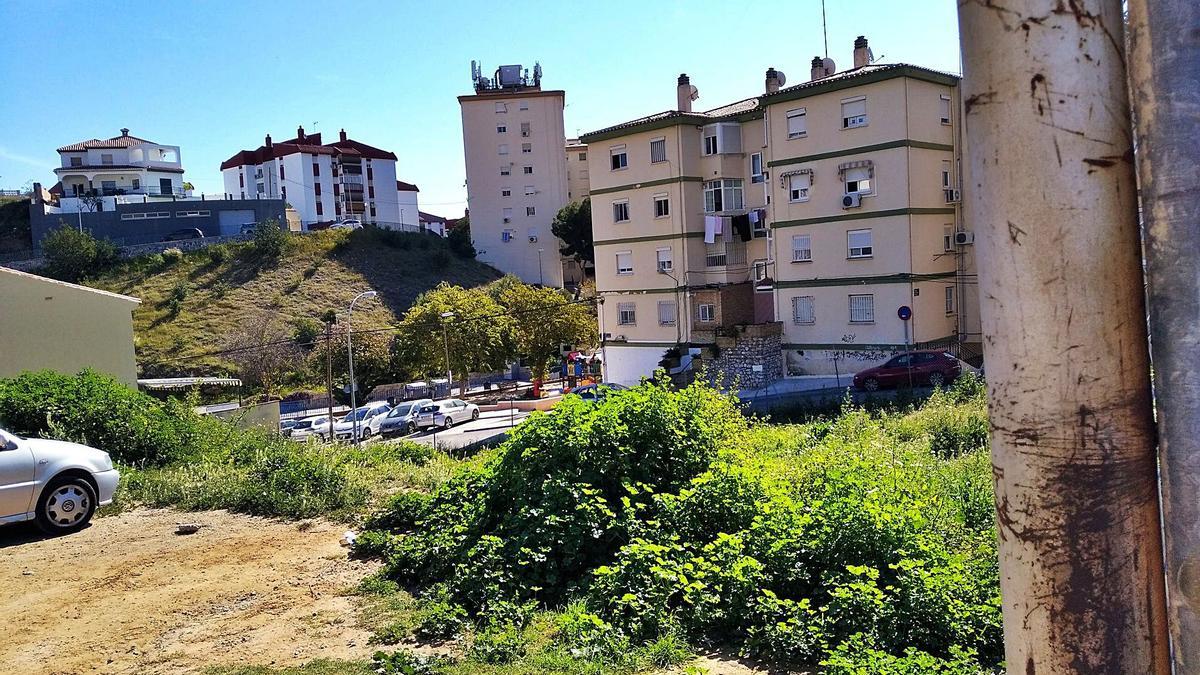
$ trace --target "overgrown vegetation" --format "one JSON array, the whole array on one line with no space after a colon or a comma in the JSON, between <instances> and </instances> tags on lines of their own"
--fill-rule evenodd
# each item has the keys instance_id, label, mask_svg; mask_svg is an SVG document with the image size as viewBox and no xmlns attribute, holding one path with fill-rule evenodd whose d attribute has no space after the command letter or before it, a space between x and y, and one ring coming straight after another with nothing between
<instances>
[{"instance_id":1,"label":"overgrown vegetation","mask_svg":"<svg viewBox=\"0 0 1200 675\"><path fill-rule=\"evenodd\" d=\"M74 283L86 278L106 271L116 265L120 258L118 248L110 241L97 239L87 232L74 228L64 223L49 233L42 239L41 246L45 261L44 273L53 278Z\"/></svg>"}]
</instances>

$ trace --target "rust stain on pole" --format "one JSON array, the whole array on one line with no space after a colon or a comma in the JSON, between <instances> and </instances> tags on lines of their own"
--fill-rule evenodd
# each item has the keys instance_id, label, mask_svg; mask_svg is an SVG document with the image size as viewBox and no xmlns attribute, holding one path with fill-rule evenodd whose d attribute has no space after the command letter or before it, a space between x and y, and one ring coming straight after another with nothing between
<instances>
[{"instance_id":1,"label":"rust stain on pole","mask_svg":"<svg viewBox=\"0 0 1200 675\"><path fill-rule=\"evenodd\" d=\"M1012 673L1169 673L1155 452L1128 97L1126 91L1120 0L959 0L964 63L968 165L966 207L977 234L982 319L987 367L1007 664Z\"/></svg>"},{"instance_id":2,"label":"rust stain on pole","mask_svg":"<svg viewBox=\"0 0 1200 675\"><path fill-rule=\"evenodd\" d=\"M1181 675L1200 673L1200 379L1200 275L1195 271L1200 244L1200 165L1195 157L1200 144L1200 6L1193 0L1130 0L1129 9L1130 76L1137 135L1139 177L1141 182L1151 338L1158 418L1170 628L1176 672Z\"/></svg>"}]
</instances>

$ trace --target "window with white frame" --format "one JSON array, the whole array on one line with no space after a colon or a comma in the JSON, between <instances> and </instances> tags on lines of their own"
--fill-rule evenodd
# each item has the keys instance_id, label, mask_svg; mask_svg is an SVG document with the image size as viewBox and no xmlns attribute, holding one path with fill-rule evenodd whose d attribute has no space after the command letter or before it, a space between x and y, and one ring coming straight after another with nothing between
<instances>
[{"instance_id":1,"label":"window with white frame","mask_svg":"<svg viewBox=\"0 0 1200 675\"><path fill-rule=\"evenodd\" d=\"M634 273L633 265L632 252L630 251L616 253L616 260L617 274L622 275L629 275Z\"/></svg>"},{"instance_id":2,"label":"window with white frame","mask_svg":"<svg viewBox=\"0 0 1200 675\"><path fill-rule=\"evenodd\" d=\"M529 109L529 105L528 101L522 99L519 103L519 109L523 111L525 111Z\"/></svg>"},{"instance_id":3,"label":"window with white frame","mask_svg":"<svg viewBox=\"0 0 1200 675\"><path fill-rule=\"evenodd\" d=\"M498 147L498 155L506 155L510 152L507 144L500 144Z\"/></svg>"},{"instance_id":4,"label":"window with white frame","mask_svg":"<svg viewBox=\"0 0 1200 675\"><path fill-rule=\"evenodd\" d=\"M677 304L673 301L659 301L657 304L658 308L659 324L666 326L672 326L676 325L677 319Z\"/></svg>"},{"instance_id":5,"label":"window with white frame","mask_svg":"<svg viewBox=\"0 0 1200 675\"><path fill-rule=\"evenodd\" d=\"M861 229L847 231L847 236L848 258L868 258L873 256L872 233L871 229Z\"/></svg>"},{"instance_id":6,"label":"window with white frame","mask_svg":"<svg viewBox=\"0 0 1200 675\"><path fill-rule=\"evenodd\" d=\"M751 180L752 184L757 184L765 181L765 175L763 169L763 161L762 152L757 153L753 153L750 158Z\"/></svg>"},{"instance_id":7,"label":"window with white frame","mask_svg":"<svg viewBox=\"0 0 1200 675\"><path fill-rule=\"evenodd\" d=\"M509 223L512 221L513 211L512 207L506 207L502 209L503 223Z\"/></svg>"},{"instance_id":8,"label":"window with white frame","mask_svg":"<svg viewBox=\"0 0 1200 675\"><path fill-rule=\"evenodd\" d=\"M705 212L712 213L730 210L739 210L744 208L743 191L743 181L739 179L723 179L705 182L704 187Z\"/></svg>"},{"instance_id":9,"label":"window with white frame","mask_svg":"<svg viewBox=\"0 0 1200 675\"><path fill-rule=\"evenodd\" d=\"M520 125L521 137L529 137L531 134L531 124L528 122L521 122Z\"/></svg>"},{"instance_id":10,"label":"window with white frame","mask_svg":"<svg viewBox=\"0 0 1200 675\"><path fill-rule=\"evenodd\" d=\"M177 218L196 217L210 217L210 211L206 210L189 210L187 211L178 211L174 213Z\"/></svg>"},{"instance_id":11,"label":"window with white frame","mask_svg":"<svg viewBox=\"0 0 1200 675\"><path fill-rule=\"evenodd\" d=\"M113 165L114 161L112 154L105 153L101 155L101 165Z\"/></svg>"},{"instance_id":12,"label":"window with white frame","mask_svg":"<svg viewBox=\"0 0 1200 675\"><path fill-rule=\"evenodd\" d=\"M953 187L952 182L952 163L947 160L941 161L941 179L942 187L945 189Z\"/></svg>"},{"instance_id":13,"label":"window with white frame","mask_svg":"<svg viewBox=\"0 0 1200 675\"><path fill-rule=\"evenodd\" d=\"M510 229L506 229L501 232L501 241L505 243L509 243L514 239L515 235L515 230Z\"/></svg>"},{"instance_id":14,"label":"window with white frame","mask_svg":"<svg viewBox=\"0 0 1200 675\"><path fill-rule=\"evenodd\" d=\"M587 159L587 153L585 152L579 152L578 155L578 160L581 162L585 162Z\"/></svg>"},{"instance_id":15,"label":"window with white frame","mask_svg":"<svg viewBox=\"0 0 1200 675\"><path fill-rule=\"evenodd\" d=\"M874 298L873 294L852 294L848 296L849 302L849 322L861 324L870 323L874 323Z\"/></svg>"},{"instance_id":16,"label":"window with white frame","mask_svg":"<svg viewBox=\"0 0 1200 675\"><path fill-rule=\"evenodd\" d=\"M626 150L626 146L624 144L610 147L610 166L613 171L626 169L628 165L628 159Z\"/></svg>"},{"instance_id":17,"label":"window with white frame","mask_svg":"<svg viewBox=\"0 0 1200 675\"><path fill-rule=\"evenodd\" d=\"M944 288L945 306L945 314L955 314L955 288L952 286L947 286Z\"/></svg>"},{"instance_id":18,"label":"window with white frame","mask_svg":"<svg viewBox=\"0 0 1200 675\"><path fill-rule=\"evenodd\" d=\"M502 188L501 191L501 196L504 197L510 197L511 195L511 188Z\"/></svg>"},{"instance_id":19,"label":"window with white frame","mask_svg":"<svg viewBox=\"0 0 1200 675\"><path fill-rule=\"evenodd\" d=\"M617 200L612 203L613 217L614 223L619 223L628 222L630 219L629 204L628 200Z\"/></svg>"},{"instance_id":20,"label":"window with white frame","mask_svg":"<svg viewBox=\"0 0 1200 675\"><path fill-rule=\"evenodd\" d=\"M703 155L713 155L718 154L717 133L717 127L714 125L709 127L705 127L703 134Z\"/></svg>"},{"instance_id":21,"label":"window with white frame","mask_svg":"<svg viewBox=\"0 0 1200 675\"><path fill-rule=\"evenodd\" d=\"M664 218L670 216L669 197L666 193L654 195L653 198L654 214L655 218Z\"/></svg>"},{"instance_id":22,"label":"window with white frame","mask_svg":"<svg viewBox=\"0 0 1200 675\"><path fill-rule=\"evenodd\" d=\"M498 125L497 126L497 133L506 133L507 130L506 125L500 124Z\"/></svg>"},{"instance_id":23,"label":"window with white frame","mask_svg":"<svg viewBox=\"0 0 1200 675\"><path fill-rule=\"evenodd\" d=\"M532 147L531 143L522 143L522 154L532 154Z\"/></svg>"},{"instance_id":24,"label":"window with white frame","mask_svg":"<svg viewBox=\"0 0 1200 675\"><path fill-rule=\"evenodd\" d=\"M812 181L812 173L799 173L788 176L788 193L790 202L803 202L809 200Z\"/></svg>"},{"instance_id":25,"label":"window with white frame","mask_svg":"<svg viewBox=\"0 0 1200 675\"><path fill-rule=\"evenodd\" d=\"M531 206L526 206L526 216L531 217L536 215L536 211L535 207Z\"/></svg>"},{"instance_id":26,"label":"window with white frame","mask_svg":"<svg viewBox=\"0 0 1200 675\"><path fill-rule=\"evenodd\" d=\"M808 325L815 324L815 317L814 296L797 296L792 298L792 309L793 321L795 324Z\"/></svg>"},{"instance_id":27,"label":"window with white frame","mask_svg":"<svg viewBox=\"0 0 1200 675\"><path fill-rule=\"evenodd\" d=\"M741 125L736 123L720 123L703 127L703 155L726 154L742 153L741 132Z\"/></svg>"},{"instance_id":28,"label":"window with white frame","mask_svg":"<svg viewBox=\"0 0 1200 675\"><path fill-rule=\"evenodd\" d=\"M787 111L786 115L788 139L798 138L806 136L806 108L799 108Z\"/></svg>"},{"instance_id":29,"label":"window with white frame","mask_svg":"<svg viewBox=\"0 0 1200 675\"><path fill-rule=\"evenodd\" d=\"M500 176L507 176L511 174L511 165L502 165L500 168Z\"/></svg>"},{"instance_id":30,"label":"window with white frame","mask_svg":"<svg viewBox=\"0 0 1200 675\"><path fill-rule=\"evenodd\" d=\"M631 302L618 303L618 325L632 325L636 324L636 304Z\"/></svg>"},{"instance_id":31,"label":"window with white frame","mask_svg":"<svg viewBox=\"0 0 1200 675\"><path fill-rule=\"evenodd\" d=\"M673 267L672 249L668 247L664 247L656 249L656 258L657 270L661 272L667 272L672 271Z\"/></svg>"},{"instance_id":32,"label":"window with white frame","mask_svg":"<svg viewBox=\"0 0 1200 675\"><path fill-rule=\"evenodd\" d=\"M801 234L792 236L792 262L812 262L811 235L807 234Z\"/></svg>"},{"instance_id":33,"label":"window with white frame","mask_svg":"<svg viewBox=\"0 0 1200 675\"><path fill-rule=\"evenodd\" d=\"M954 237L955 229L954 225L946 224L943 228L943 252L950 252L954 251Z\"/></svg>"},{"instance_id":34,"label":"window with white frame","mask_svg":"<svg viewBox=\"0 0 1200 675\"><path fill-rule=\"evenodd\" d=\"M940 123L946 125L951 124L951 98L947 95L940 95L939 106Z\"/></svg>"},{"instance_id":35,"label":"window with white frame","mask_svg":"<svg viewBox=\"0 0 1200 675\"><path fill-rule=\"evenodd\" d=\"M866 126L868 122L866 96L861 96L853 98L842 100L841 105L843 124L843 128L846 129Z\"/></svg>"},{"instance_id":36,"label":"window with white frame","mask_svg":"<svg viewBox=\"0 0 1200 675\"><path fill-rule=\"evenodd\" d=\"M846 194L851 194L856 193L860 195L864 195L873 194L872 166L856 166L848 168L843 171L844 189Z\"/></svg>"},{"instance_id":37,"label":"window with white frame","mask_svg":"<svg viewBox=\"0 0 1200 675\"><path fill-rule=\"evenodd\" d=\"M507 104L504 102L495 102L495 113L507 113Z\"/></svg>"},{"instance_id":38,"label":"window with white frame","mask_svg":"<svg viewBox=\"0 0 1200 675\"><path fill-rule=\"evenodd\" d=\"M667 160L666 149L666 138L657 138L650 141L650 161L653 163L665 162Z\"/></svg>"},{"instance_id":39,"label":"window with white frame","mask_svg":"<svg viewBox=\"0 0 1200 675\"><path fill-rule=\"evenodd\" d=\"M526 185L524 188L524 194L527 196L533 196L536 192L535 186L530 185Z\"/></svg>"},{"instance_id":40,"label":"window with white frame","mask_svg":"<svg viewBox=\"0 0 1200 675\"><path fill-rule=\"evenodd\" d=\"M523 167L523 174L526 175L531 175L534 173L533 166L527 165Z\"/></svg>"},{"instance_id":41,"label":"window with white frame","mask_svg":"<svg viewBox=\"0 0 1200 675\"><path fill-rule=\"evenodd\" d=\"M702 303L697 306L697 315L700 322L707 323L715 321L716 311L716 305L711 303Z\"/></svg>"}]
</instances>

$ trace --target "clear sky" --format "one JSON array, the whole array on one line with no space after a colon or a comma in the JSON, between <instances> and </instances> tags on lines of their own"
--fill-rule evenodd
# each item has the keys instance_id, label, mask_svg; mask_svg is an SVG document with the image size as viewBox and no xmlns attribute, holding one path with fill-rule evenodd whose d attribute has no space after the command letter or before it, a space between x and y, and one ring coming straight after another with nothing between
<instances>
[{"instance_id":1,"label":"clear sky","mask_svg":"<svg viewBox=\"0 0 1200 675\"><path fill-rule=\"evenodd\" d=\"M713 108L761 92L766 67L784 70L791 84L806 80L812 56L823 54L820 1L606 0L602 2L481 2L474 0L378 2L135 2L19 2L0 0L6 28L0 55L0 188L15 189L34 179L52 186L57 147L90 138L115 136L123 126L139 137L180 146L186 178L200 191L223 192L219 164L239 150L259 147L268 132L277 140L293 137L297 125L323 133L328 143L343 126L352 138L397 153L399 178L419 185L421 210L448 216L461 215L466 198L458 95L471 93L469 61L478 59L487 75L502 63L543 64L543 87L566 90L566 132L570 136L675 107L675 77L685 71L700 91L697 109ZM864 34L880 62L906 62L959 73L955 0L827 0L829 54L842 70L850 65L854 36Z\"/></svg>"}]
</instances>

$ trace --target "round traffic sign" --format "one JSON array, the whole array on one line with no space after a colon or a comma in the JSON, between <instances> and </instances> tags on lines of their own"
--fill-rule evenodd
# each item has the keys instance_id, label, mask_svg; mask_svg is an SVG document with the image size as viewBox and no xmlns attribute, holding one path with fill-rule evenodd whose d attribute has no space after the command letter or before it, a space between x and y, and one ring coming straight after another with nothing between
<instances>
[{"instance_id":1,"label":"round traffic sign","mask_svg":"<svg viewBox=\"0 0 1200 675\"><path fill-rule=\"evenodd\" d=\"M911 318L912 314L912 309L908 306L904 305L899 307L897 311L897 315L902 321L907 321Z\"/></svg>"}]
</instances>

